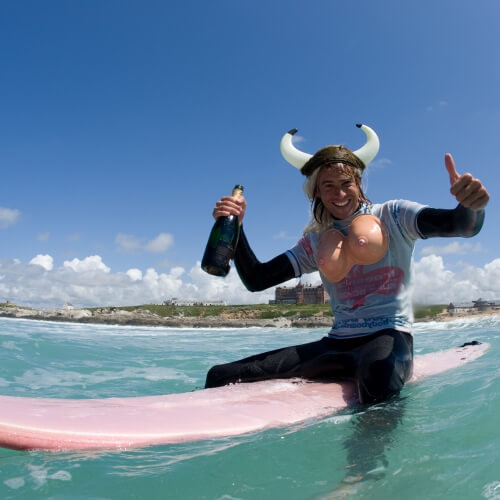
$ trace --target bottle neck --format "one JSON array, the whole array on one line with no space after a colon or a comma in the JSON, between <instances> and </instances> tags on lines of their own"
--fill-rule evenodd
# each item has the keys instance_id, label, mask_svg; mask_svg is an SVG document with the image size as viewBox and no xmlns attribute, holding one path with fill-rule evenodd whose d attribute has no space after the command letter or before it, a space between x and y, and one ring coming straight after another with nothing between
<instances>
[{"instance_id":1,"label":"bottle neck","mask_svg":"<svg viewBox=\"0 0 500 500\"><path fill-rule=\"evenodd\" d=\"M242 192L243 192L241 188L237 188L235 187L232 192L232 196L238 198L242 196Z\"/></svg>"}]
</instances>

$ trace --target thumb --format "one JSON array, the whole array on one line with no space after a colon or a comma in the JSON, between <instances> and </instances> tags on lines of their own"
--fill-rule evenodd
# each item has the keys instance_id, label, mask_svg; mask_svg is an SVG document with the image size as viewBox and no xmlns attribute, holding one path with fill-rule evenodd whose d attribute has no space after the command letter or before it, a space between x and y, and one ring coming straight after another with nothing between
<instances>
[{"instance_id":1,"label":"thumb","mask_svg":"<svg viewBox=\"0 0 500 500\"><path fill-rule=\"evenodd\" d=\"M450 184L452 187L459 178L460 177L455 167L455 163L451 154L447 153L445 156L445 164L446 170L448 171L450 182Z\"/></svg>"}]
</instances>

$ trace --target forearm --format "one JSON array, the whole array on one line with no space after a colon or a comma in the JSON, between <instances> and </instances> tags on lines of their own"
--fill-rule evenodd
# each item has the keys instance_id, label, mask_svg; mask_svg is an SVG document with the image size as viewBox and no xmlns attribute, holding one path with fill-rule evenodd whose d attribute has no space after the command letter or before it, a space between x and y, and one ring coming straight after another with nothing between
<instances>
[{"instance_id":1,"label":"forearm","mask_svg":"<svg viewBox=\"0 0 500 500\"><path fill-rule=\"evenodd\" d=\"M419 213L417 220L417 225L420 232L424 238L435 237L471 237L476 235L480 230L484 222L485 213L484 209L477 210L469 209L460 204L454 210L426 208Z\"/></svg>"},{"instance_id":2,"label":"forearm","mask_svg":"<svg viewBox=\"0 0 500 500\"><path fill-rule=\"evenodd\" d=\"M279 255L266 263L262 263L258 260L250 247L247 239L242 226L234 257L235 265L241 280L248 290L253 291L261 291L286 281L295 277L295 273L292 265L289 259L284 253Z\"/></svg>"}]
</instances>

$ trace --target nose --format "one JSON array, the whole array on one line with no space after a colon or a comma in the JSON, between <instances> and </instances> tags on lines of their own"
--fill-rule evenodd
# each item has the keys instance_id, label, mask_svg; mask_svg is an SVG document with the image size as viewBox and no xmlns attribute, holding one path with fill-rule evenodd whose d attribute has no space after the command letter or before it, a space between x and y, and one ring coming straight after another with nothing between
<instances>
[{"instance_id":1,"label":"nose","mask_svg":"<svg viewBox=\"0 0 500 500\"><path fill-rule=\"evenodd\" d=\"M333 192L336 197L344 198L346 195L346 193L343 188L339 187L335 187L337 188L334 188Z\"/></svg>"}]
</instances>

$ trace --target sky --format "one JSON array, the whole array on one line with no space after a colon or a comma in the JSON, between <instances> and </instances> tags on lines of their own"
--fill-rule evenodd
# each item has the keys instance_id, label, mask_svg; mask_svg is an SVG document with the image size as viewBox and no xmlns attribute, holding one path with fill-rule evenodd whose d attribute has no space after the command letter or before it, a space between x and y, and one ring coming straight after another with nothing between
<instances>
[{"instance_id":1,"label":"sky","mask_svg":"<svg viewBox=\"0 0 500 500\"><path fill-rule=\"evenodd\" d=\"M419 2L352 0L275 0L271 2L123 0L48 1L28 0L0 4L0 40L2 51L0 85L0 300L42 308L60 307L68 301L76 307L157 303L174 298L201 301L221 300L229 304L265 303L274 297L274 288L257 294L246 291L234 268L226 278L209 277L199 266L212 223L213 204L240 182L244 187L248 206L243 227L257 257L264 262L295 245L311 215L301 174L280 156L279 145L283 133L297 127L297 147L311 154L327 144L344 144L354 150L362 146L365 138L355 123L366 123L379 134L381 150L364 175L365 194L375 203L402 198L439 208L454 208L443 154L452 152L459 173L469 172L483 181L491 195L482 232L472 239L453 238L418 241L415 248L415 302L426 304L500 298L500 253L498 249L498 132L500 128L500 72L496 52L500 44L500 4L494 0L423 0ZM319 284L318 273L301 277L304 284Z\"/></svg>"}]
</instances>

